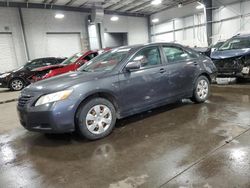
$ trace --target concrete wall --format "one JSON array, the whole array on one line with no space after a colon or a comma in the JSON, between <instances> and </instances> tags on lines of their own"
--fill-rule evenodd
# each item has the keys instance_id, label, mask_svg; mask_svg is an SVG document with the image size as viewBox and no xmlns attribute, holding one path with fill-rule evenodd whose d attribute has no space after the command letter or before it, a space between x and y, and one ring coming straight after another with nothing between
<instances>
[{"instance_id":1,"label":"concrete wall","mask_svg":"<svg viewBox=\"0 0 250 188\"><path fill-rule=\"evenodd\" d=\"M19 16L18 9L16 8L1 8L0 6L0 32L11 32L13 40L15 53L16 55L15 59L17 60L16 65L19 66L26 62L25 49L24 43L23 40L22 29Z\"/></svg>"},{"instance_id":2,"label":"concrete wall","mask_svg":"<svg viewBox=\"0 0 250 188\"><path fill-rule=\"evenodd\" d=\"M104 33L104 38L105 46L108 47L117 47L127 45L127 33Z\"/></svg>"},{"instance_id":3,"label":"concrete wall","mask_svg":"<svg viewBox=\"0 0 250 188\"><path fill-rule=\"evenodd\" d=\"M109 19L113 16L111 15L105 15L103 23L104 31L104 32L117 33L128 33L128 45L139 44L147 43L149 41L148 34L148 29L147 18L141 17L121 16L119 16L119 20L115 22L114 22Z\"/></svg>"},{"instance_id":4,"label":"concrete wall","mask_svg":"<svg viewBox=\"0 0 250 188\"><path fill-rule=\"evenodd\" d=\"M27 41L31 59L39 57L43 57L46 56L46 51L47 41L46 32L79 32L80 34L81 42L82 46L82 50L88 50L88 41L86 25L87 14L82 13L78 12L63 11L59 11L65 15L64 19L56 19L54 16L58 11L53 10L37 9L22 9L24 24L25 29L27 37Z\"/></svg>"},{"instance_id":5,"label":"concrete wall","mask_svg":"<svg viewBox=\"0 0 250 188\"><path fill-rule=\"evenodd\" d=\"M91 48L89 40L95 40L95 34L91 26L89 29L90 32L88 36L87 17L88 14L78 12L62 11L43 9L32 9L22 8L21 12L23 16L23 20L25 31L27 38L27 45L30 57L32 59L46 56L47 40L46 33L57 32L55 33L75 32L80 33L82 51ZM147 20L146 18L125 16L119 16L119 22L114 22L110 21L111 15L105 15L103 24L102 35L104 35L104 30L107 32L117 32L128 33L128 43L129 45L149 42L148 41L148 31ZM17 62L17 66L26 63L28 59L26 55L25 45L21 23L18 8L0 8L0 32L12 32ZM66 16L62 19L55 19L55 14L59 12ZM95 49L99 47L99 41L94 41L92 48Z\"/></svg>"}]
</instances>

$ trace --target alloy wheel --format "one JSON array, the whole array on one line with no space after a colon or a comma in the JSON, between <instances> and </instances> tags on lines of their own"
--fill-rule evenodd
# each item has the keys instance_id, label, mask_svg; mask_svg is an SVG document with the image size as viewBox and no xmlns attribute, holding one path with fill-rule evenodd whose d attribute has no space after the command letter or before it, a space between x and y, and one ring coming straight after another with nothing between
<instances>
[{"instance_id":1,"label":"alloy wheel","mask_svg":"<svg viewBox=\"0 0 250 188\"><path fill-rule=\"evenodd\" d=\"M203 100L204 99L207 97L209 90L207 81L203 79L201 79L198 83L196 91L199 98Z\"/></svg>"},{"instance_id":2,"label":"alloy wheel","mask_svg":"<svg viewBox=\"0 0 250 188\"><path fill-rule=\"evenodd\" d=\"M18 91L22 89L23 87L24 86L22 81L18 79L15 80L14 79L11 83L11 88L12 86L13 90Z\"/></svg>"}]
</instances>

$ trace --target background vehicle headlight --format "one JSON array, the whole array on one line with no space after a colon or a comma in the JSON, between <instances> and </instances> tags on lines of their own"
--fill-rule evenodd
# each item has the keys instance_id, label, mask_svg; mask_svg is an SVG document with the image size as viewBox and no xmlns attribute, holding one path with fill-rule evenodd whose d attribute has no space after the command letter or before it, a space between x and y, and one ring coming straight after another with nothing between
<instances>
[{"instance_id":1,"label":"background vehicle headlight","mask_svg":"<svg viewBox=\"0 0 250 188\"><path fill-rule=\"evenodd\" d=\"M9 75L11 74L9 73L5 73L1 75L0 74L0 78L4 78L8 76Z\"/></svg>"},{"instance_id":2,"label":"background vehicle headlight","mask_svg":"<svg viewBox=\"0 0 250 188\"><path fill-rule=\"evenodd\" d=\"M35 106L37 106L49 103L58 101L67 99L73 91L74 90L63 90L65 91L61 91L45 95L39 98L37 102L36 101Z\"/></svg>"}]
</instances>

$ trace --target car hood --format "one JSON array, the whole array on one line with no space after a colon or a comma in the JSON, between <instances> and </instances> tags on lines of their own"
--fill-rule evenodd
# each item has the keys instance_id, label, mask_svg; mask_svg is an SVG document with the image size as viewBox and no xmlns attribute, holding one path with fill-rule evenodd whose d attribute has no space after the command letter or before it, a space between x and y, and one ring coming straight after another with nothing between
<instances>
[{"instance_id":1,"label":"car hood","mask_svg":"<svg viewBox=\"0 0 250 188\"><path fill-rule=\"evenodd\" d=\"M24 90L27 91L37 92L46 93L54 92L66 89L67 88L75 86L81 83L83 83L92 80L101 78L105 73L103 72L85 72L75 71L77 72L72 72L64 74L47 79L34 83L25 88Z\"/></svg>"},{"instance_id":2,"label":"car hood","mask_svg":"<svg viewBox=\"0 0 250 188\"><path fill-rule=\"evenodd\" d=\"M0 75L2 74L11 73L9 74L15 73L21 71L26 71L27 69L27 68L23 66L16 69L12 70L6 72L0 73Z\"/></svg>"},{"instance_id":3,"label":"car hood","mask_svg":"<svg viewBox=\"0 0 250 188\"><path fill-rule=\"evenodd\" d=\"M215 51L211 53L211 58L214 59L223 59L235 57L242 56L250 54L250 48L245 48L247 49L243 49L229 50L219 51Z\"/></svg>"}]
</instances>

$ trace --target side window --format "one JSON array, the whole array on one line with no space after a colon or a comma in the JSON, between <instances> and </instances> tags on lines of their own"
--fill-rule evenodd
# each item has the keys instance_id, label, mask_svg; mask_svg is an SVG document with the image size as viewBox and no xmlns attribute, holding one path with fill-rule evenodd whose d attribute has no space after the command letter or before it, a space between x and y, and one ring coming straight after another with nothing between
<instances>
[{"instance_id":1,"label":"side window","mask_svg":"<svg viewBox=\"0 0 250 188\"><path fill-rule=\"evenodd\" d=\"M89 61L98 55L98 53L92 53L87 56L83 58L85 59L83 60Z\"/></svg>"},{"instance_id":2,"label":"side window","mask_svg":"<svg viewBox=\"0 0 250 188\"><path fill-rule=\"evenodd\" d=\"M161 64L161 59L159 49L158 47L149 47L144 49L143 49L137 53L131 61L140 61L141 65L141 69L149 67L154 66Z\"/></svg>"},{"instance_id":3,"label":"side window","mask_svg":"<svg viewBox=\"0 0 250 188\"><path fill-rule=\"evenodd\" d=\"M57 63L56 59L52 58L48 58L48 60L47 58L45 62L46 64L47 65L52 65L57 64Z\"/></svg>"},{"instance_id":4,"label":"side window","mask_svg":"<svg viewBox=\"0 0 250 188\"><path fill-rule=\"evenodd\" d=\"M184 51L183 49L176 47L163 47L163 51L169 63L173 63L175 62L182 61L190 59L197 58L197 56Z\"/></svg>"}]
</instances>

